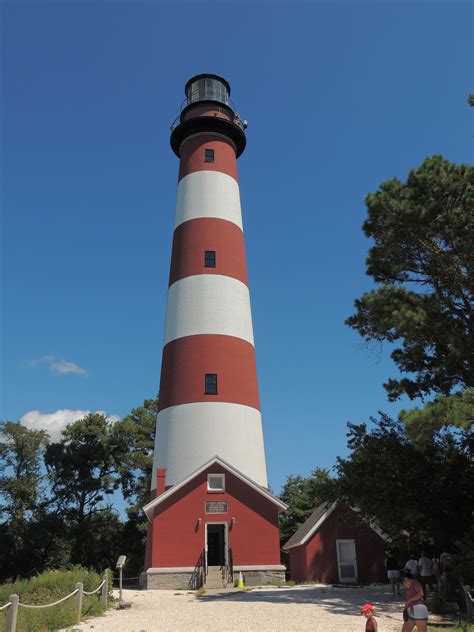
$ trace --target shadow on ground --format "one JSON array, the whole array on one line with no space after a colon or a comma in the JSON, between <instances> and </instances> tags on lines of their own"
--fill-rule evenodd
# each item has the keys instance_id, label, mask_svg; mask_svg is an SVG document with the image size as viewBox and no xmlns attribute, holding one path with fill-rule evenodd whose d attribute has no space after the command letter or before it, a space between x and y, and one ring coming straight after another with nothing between
<instances>
[{"instance_id":1,"label":"shadow on ground","mask_svg":"<svg viewBox=\"0 0 474 632\"><path fill-rule=\"evenodd\" d=\"M248 592L222 593L214 595L203 595L199 598L199 602L207 602L215 600L228 600L234 602L283 604L316 605L335 615L360 616L360 607L368 601L373 604L377 615L402 621L403 602L400 597L396 598L382 588L364 587L353 588L319 587L310 587L306 588L280 588L260 590L255 589Z\"/></svg>"}]
</instances>

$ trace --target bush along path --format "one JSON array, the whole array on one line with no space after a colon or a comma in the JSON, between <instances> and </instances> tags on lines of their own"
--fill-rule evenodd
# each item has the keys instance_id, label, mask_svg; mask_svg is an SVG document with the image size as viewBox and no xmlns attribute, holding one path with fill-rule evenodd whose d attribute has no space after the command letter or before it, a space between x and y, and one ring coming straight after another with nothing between
<instances>
[{"instance_id":1,"label":"bush along path","mask_svg":"<svg viewBox=\"0 0 474 632\"><path fill-rule=\"evenodd\" d=\"M97 573L77 566L69 570L47 571L34 578L0 585L0 628L8 632L26 632L54 630L79 623L85 617L98 615L104 612L109 604L109 594L111 590L111 574L106 571L102 577Z\"/></svg>"}]
</instances>

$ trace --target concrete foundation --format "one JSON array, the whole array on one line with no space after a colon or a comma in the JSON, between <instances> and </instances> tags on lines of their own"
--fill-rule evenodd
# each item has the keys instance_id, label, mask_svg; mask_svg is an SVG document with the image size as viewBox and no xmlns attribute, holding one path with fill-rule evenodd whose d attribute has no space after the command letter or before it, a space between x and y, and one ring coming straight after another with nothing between
<instances>
[{"instance_id":1,"label":"concrete foundation","mask_svg":"<svg viewBox=\"0 0 474 632\"><path fill-rule=\"evenodd\" d=\"M285 583L285 570L277 571L273 570L261 571L243 571L244 581L244 585L247 587L267 585L280 584Z\"/></svg>"},{"instance_id":2,"label":"concrete foundation","mask_svg":"<svg viewBox=\"0 0 474 632\"><path fill-rule=\"evenodd\" d=\"M186 589L193 590L203 587L200 571L195 568L187 567L177 567L175 568L151 568L141 573L140 580L140 586L145 589L168 589L172 590L181 589ZM268 585L285 582L285 574L286 568L282 565L274 565L270 566L238 566L234 567L234 580L237 580L239 572L243 574L245 586L250 586Z\"/></svg>"},{"instance_id":3,"label":"concrete foundation","mask_svg":"<svg viewBox=\"0 0 474 632\"><path fill-rule=\"evenodd\" d=\"M201 574L194 568L151 568L141 573L139 582L141 587L147 589L188 589L192 590L200 588L202 584Z\"/></svg>"}]
</instances>

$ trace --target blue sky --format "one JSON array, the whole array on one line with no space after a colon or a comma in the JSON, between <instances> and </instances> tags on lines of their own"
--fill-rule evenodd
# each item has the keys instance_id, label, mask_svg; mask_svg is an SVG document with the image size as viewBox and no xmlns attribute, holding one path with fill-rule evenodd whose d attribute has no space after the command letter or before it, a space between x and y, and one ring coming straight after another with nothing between
<instances>
[{"instance_id":1,"label":"blue sky","mask_svg":"<svg viewBox=\"0 0 474 632\"><path fill-rule=\"evenodd\" d=\"M169 125L178 113L186 80L196 73L215 72L229 79L238 111L249 121L247 150L238 161L270 485L277 492L287 476L334 464L336 456L345 454L345 422L363 421L380 409L395 415L403 403L388 404L382 383L395 372L387 348L371 353L356 334L343 324L356 298L371 286L363 263L370 243L360 230L365 217L364 195L392 176L404 177L428 155L441 154L455 162L471 161L472 126L466 99L472 88L472 5L466 2L363 2L249 3L65 2L6 2L2 3L3 77L2 208L2 418L16 420L30 411L102 410L121 417L158 390L178 163L169 146ZM34 412L36 423L52 421Z\"/></svg>"}]
</instances>

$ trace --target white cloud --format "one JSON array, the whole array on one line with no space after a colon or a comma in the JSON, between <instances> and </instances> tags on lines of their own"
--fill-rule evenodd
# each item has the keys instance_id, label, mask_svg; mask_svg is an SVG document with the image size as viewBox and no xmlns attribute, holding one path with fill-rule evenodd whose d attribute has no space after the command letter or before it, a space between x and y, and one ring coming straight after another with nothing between
<instances>
[{"instance_id":1,"label":"white cloud","mask_svg":"<svg viewBox=\"0 0 474 632\"><path fill-rule=\"evenodd\" d=\"M35 366L41 363L46 363L50 366L50 370L56 373L61 374L73 373L82 375L86 375L87 371L74 362L67 361L63 358L59 359L54 355L45 355L38 359L31 360L29 364L32 366Z\"/></svg>"},{"instance_id":2,"label":"white cloud","mask_svg":"<svg viewBox=\"0 0 474 632\"><path fill-rule=\"evenodd\" d=\"M37 410L31 410L24 414L19 420L20 424L30 429L37 430L46 430L50 437L51 441L57 441L61 439L62 432L67 425L84 417L92 411L86 410L59 409L51 413L42 413ZM110 422L114 423L121 418L117 415L109 415L104 411L94 411L97 413L105 415Z\"/></svg>"}]
</instances>

